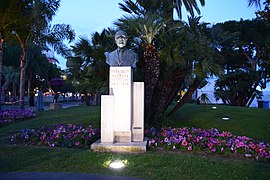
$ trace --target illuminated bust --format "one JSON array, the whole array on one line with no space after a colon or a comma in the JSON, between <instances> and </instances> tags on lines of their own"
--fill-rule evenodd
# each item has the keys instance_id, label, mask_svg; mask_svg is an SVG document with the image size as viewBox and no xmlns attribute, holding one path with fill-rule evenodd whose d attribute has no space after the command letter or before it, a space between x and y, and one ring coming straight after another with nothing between
<instances>
[{"instance_id":1,"label":"illuminated bust","mask_svg":"<svg viewBox=\"0 0 270 180\"><path fill-rule=\"evenodd\" d=\"M127 33L121 30L115 34L115 41L118 47L117 49L112 52L108 53L105 54L106 58L106 63L110 65L111 66L130 66L133 68L137 67L136 66L136 62L138 61L138 55L133 51L125 47L128 39Z\"/></svg>"}]
</instances>

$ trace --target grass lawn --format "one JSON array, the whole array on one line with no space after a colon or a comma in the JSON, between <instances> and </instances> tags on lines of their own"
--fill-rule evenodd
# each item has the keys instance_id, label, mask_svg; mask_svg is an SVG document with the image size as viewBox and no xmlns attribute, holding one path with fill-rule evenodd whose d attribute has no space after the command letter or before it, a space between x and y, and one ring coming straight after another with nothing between
<instances>
[{"instance_id":1,"label":"grass lawn","mask_svg":"<svg viewBox=\"0 0 270 180\"><path fill-rule=\"evenodd\" d=\"M13 172L17 171L24 172L69 172L86 173L107 174L134 177L146 179L256 179L270 179L270 163L256 162L252 160L244 160L206 155L198 155L149 150L144 154L135 155L104 153L96 153L92 152L88 149L64 148L52 148L41 146L11 145L8 140L11 134L24 128L36 128L41 126L62 123L67 123L100 126L100 107L90 107L82 106L54 111L41 111L36 118L19 122L6 126L0 128L0 166L1 172ZM194 127L209 128L214 127L219 129L220 131L225 130L237 135L244 135L265 141L270 139L270 109L245 108L222 106L218 106L214 111L211 106L187 104L170 119L164 119L162 123L167 126L178 127ZM122 171L114 172L105 166L106 162L113 159L120 159L128 161L128 166ZM231 118L227 122L221 119L226 116Z\"/></svg>"}]
</instances>

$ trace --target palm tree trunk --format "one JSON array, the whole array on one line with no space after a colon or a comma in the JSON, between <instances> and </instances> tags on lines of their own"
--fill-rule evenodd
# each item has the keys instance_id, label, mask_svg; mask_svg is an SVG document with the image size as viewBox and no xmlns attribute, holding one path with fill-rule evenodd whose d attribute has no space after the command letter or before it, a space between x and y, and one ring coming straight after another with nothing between
<instances>
[{"instance_id":1,"label":"palm tree trunk","mask_svg":"<svg viewBox=\"0 0 270 180\"><path fill-rule=\"evenodd\" d=\"M175 96L180 89L182 85L183 81L183 77L179 76L176 76L178 77L168 80L170 81L164 82L159 82L156 89L155 90L152 103L151 110L151 122L153 126L162 115L171 103L173 100Z\"/></svg>"},{"instance_id":2,"label":"palm tree trunk","mask_svg":"<svg viewBox=\"0 0 270 180\"><path fill-rule=\"evenodd\" d=\"M25 87L25 83L26 69L27 65L26 52L26 48L22 48L22 53L20 59L20 88L19 92L20 90L19 105L20 109L25 109L24 105L24 101Z\"/></svg>"},{"instance_id":3,"label":"palm tree trunk","mask_svg":"<svg viewBox=\"0 0 270 180\"><path fill-rule=\"evenodd\" d=\"M183 87L184 82L185 78L186 77L181 75L184 74L181 72L177 73L174 75L178 78L175 78L173 82L175 84L171 86L176 88L171 89L171 91L167 94L169 94L166 102L164 111L168 108L173 100L177 94L181 89L181 87Z\"/></svg>"},{"instance_id":4,"label":"palm tree trunk","mask_svg":"<svg viewBox=\"0 0 270 180\"><path fill-rule=\"evenodd\" d=\"M167 117L170 117L172 115L190 99L192 95L197 89L202 81L198 79L200 78L196 77L192 84L189 86L188 90L182 98L175 106L167 115Z\"/></svg>"},{"instance_id":5,"label":"palm tree trunk","mask_svg":"<svg viewBox=\"0 0 270 180\"><path fill-rule=\"evenodd\" d=\"M160 65L158 53L156 49L152 46L151 45L147 45L145 48L144 54L145 68L145 90L146 88L145 95L145 103L146 121L150 120L148 118L152 102L153 94L157 84L159 78L160 70Z\"/></svg>"}]
</instances>

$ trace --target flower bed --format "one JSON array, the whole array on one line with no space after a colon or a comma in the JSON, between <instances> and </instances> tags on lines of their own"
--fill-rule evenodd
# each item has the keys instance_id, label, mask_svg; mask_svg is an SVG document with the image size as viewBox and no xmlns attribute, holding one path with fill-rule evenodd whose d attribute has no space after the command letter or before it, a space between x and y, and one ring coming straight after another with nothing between
<instances>
[{"instance_id":1,"label":"flower bed","mask_svg":"<svg viewBox=\"0 0 270 180\"><path fill-rule=\"evenodd\" d=\"M202 152L213 153L217 154L238 155L244 157L250 158L254 158L261 161L270 161L270 143L258 142L251 138L244 136L236 136L229 132L220 132L214 128L209 129L191 128L161 128L161 130L157 130L154 128L150 129L145 131L145 135L149 139L148 146L153 148L162 147L165 149L185 151Z\"/></svg>"},{"instance_id":2,"label":"flower bed","mask_svg":"<svg viewBox=\"0 0 270 180\"><path fill-rule=\"evenodd\" d=\"M36 129L25 129L13 135L12 134L11 141L14 142L22 142L27 144L40 145L46 145L52 147L58 146L61 147L87 147L95 141L100 138L100 130L92 127L92 126L85 127L72 124L65 125L63 124L58 124L52 127L46 127L46 126Z\"/></svg>"},{"instance_id":3,"label":"flower bed","mask_svg":"<svg viewBox=\"0 0 270 180\"><path fill-rule=\"evenodd\" d=\"M235 157L253 158L260 161L270 161L270 143L258 142L251 138L244 136L236 136L229 132L224 131L220 132L214 128L209 129L191 128L162 128L159 130L152 128L145 131L145 135L148 139L148 147L151 149L161 148L165 150L172 150L184 152L202 152L212 154L222 154ZM58 124L52 127L43 127L36 129L25 129L11 136L11 141L15 143L22 143L37 145L46 145L52 147L58 146L63 147L88 147L100 137L100 129L94 128L92 126L86 127L70 124L66 125L62 124Z\"/></svg>"},{"instance_id":4,"label":"flower bed","mask_svg":"<svg viewBox=\"0 0 270 180\"><path fill-rule=\"evenodd\" d=\"M3 126L11 123L15 121L16 120L28 119L29 118L35 117L35 113L33 111L29 110L12 109L8 109L4 110L0 110L0 126Z\"/></svg>"}]
</instances>

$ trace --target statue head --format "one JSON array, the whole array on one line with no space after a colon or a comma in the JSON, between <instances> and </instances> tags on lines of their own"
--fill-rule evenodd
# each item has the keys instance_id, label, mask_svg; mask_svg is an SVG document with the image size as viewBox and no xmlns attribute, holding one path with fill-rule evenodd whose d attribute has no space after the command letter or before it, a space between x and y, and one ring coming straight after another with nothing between
<instances>
[{"instance_id":1,"label":"statue head","mask_svg":"<svg viewBox=\"0 0 270 180\"><path fill-rule=\"evenodd\" d=\"M118 47L121 48L125 47L127 42L128 37L126 32L121 30L120 30L116 32L115 37L115 41Z\"/></svg>"}]
</instances>

